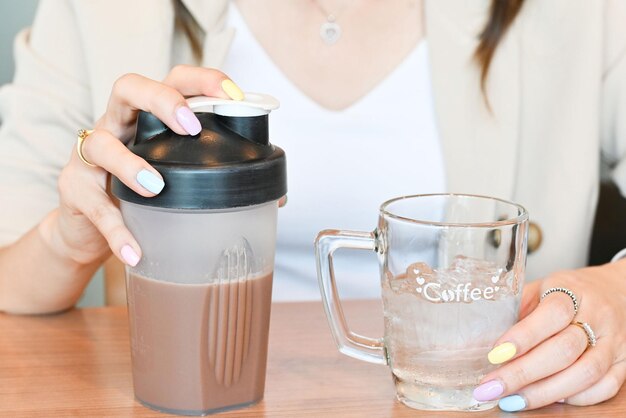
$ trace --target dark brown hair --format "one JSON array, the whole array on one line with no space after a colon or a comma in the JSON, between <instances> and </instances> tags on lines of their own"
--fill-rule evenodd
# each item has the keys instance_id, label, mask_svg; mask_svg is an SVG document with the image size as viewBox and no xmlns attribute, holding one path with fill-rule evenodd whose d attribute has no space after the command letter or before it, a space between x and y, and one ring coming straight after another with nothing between
<instances>
[{"instance_id":1,"label":"dark brown hair","mask_svg":"<svg viewBox=\"0 0 626 418\"><path fill-rule=\"evenodd\" d=\"M492 0L488 20L485 26L479 36L479 44L474 55L480 67L481 73L481 88L485 93L485 87L490 65L496 49L499 43L509 28L522 7L523 0Z\"/></svg>"},{"instance_id":2,"label":"dark brown hair","mask_svg":"<svg viewBox=\"0 0 626 418\"><path fill-rule=\"evenodd\" d=\"M485 92L485 85L491 62L498 44L518 14L520 10L524 0L492 0L488 19L486 24L479 36L479 44L475 52L475 58L480 66L481 74L481 89ZM175 16L175 24L177 28L183 32L188 39L195 59L200 62L202 58L201 31L199 26L182 2L181 0L174 0Z\"/></svg>"}]
</instances>

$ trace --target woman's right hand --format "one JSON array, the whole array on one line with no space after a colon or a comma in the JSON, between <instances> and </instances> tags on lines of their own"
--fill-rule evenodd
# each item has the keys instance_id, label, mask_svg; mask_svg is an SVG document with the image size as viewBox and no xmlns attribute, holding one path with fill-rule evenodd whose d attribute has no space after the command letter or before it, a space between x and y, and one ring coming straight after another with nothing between
<instances>
[{"instance_id":1,"label":"woman's right hand","mask_svg":"<svg viewBox=\"0 0 626 418\"><path fill-rule=\"evenodd\" d=\"M51 246L68 258L80 264L88 264L102 261L109 256L109 249L126 265L135 266L141 258L141 248L125 225L120 212L107 193L108 173L115 176L132 190L144 197L154 197L165 187L161 175L143 159L129 151L126 145L133 135L138 112L142 110L152 113L176 133L182 135L196 135L201 129L198 119L187 105L185 96L203 95L241 100L244 94L227 76L218 70L188 66L176 66L161 83L136 74L127 74L119 78L113 86L106 111L96 123L94 130L84 141L82 149L83 157L97 167L90 167L81 160L74 147L69 162L62 171L58 181L60 197L60 207L53 215L47 218L41 226Z\"/></svg>"}]
</instances>

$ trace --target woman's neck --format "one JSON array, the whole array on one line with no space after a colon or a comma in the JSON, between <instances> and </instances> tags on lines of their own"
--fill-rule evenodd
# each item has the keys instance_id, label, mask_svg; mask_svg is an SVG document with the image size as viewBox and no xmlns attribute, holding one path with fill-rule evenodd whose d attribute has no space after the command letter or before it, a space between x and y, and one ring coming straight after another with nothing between
<instances>
[{"instance_id":1,"label":"woman's neck","mask_svg":"<svg viewBox=\"0 0 626 418\"><path fill-rule=\"evenodd\" d=\"M345 109L363 97L392 72L415 47L424 36L422 0L401 0L389 2L365 0L314 0L300 1L266 0L262 2L254 0L236 0L235 3L253 34L282 72L304 93L323 107L334 110ZM341 30L339 39L330 45L320 34L321 26L329 21L327 14L335 14L334 20Z\"/></svg>"}]
</instances>

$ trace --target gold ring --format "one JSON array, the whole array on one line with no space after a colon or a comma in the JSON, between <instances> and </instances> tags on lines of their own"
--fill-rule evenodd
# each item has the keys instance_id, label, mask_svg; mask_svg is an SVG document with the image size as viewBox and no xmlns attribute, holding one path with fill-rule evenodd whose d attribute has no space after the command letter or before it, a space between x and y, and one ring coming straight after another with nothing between
<instances>
[{"instance_id":1,"label":"gold ring","mask_svg":"<svg viewBox=\"0 0 626 418\"><path fill-rule=\"evenodd\" d=\"M76 147L77 153L81 161L85 164L91 167L96 167L96 165L88 161L84 156L82 150L84 142L90 134L94 132L93 130L79 129L77 135L77 142Z\"/></svg>"}]
</instances>

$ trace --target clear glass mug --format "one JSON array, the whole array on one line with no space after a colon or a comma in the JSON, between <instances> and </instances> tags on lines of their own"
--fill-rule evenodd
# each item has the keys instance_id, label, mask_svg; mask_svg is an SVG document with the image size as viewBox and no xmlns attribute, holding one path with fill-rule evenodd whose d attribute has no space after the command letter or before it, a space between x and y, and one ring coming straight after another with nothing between
<instances>
[{"instance_id":1,"label":"clear glass mug","mask_svg":"<svg viewBox=\"0 0 626 418\"><path fill-rule=\"evenodd\" d=\"M528 214L522 206L499 199L481 196L450 194L434 194L399 197L383 203L380 208L378 226L374 232L327 230L320 232L315 243L319 284L332 333L340 351L349 356L373 363L390 365L398 399L409 407L426 410L482 410L494 407L496 402L477 402L471 393L482 377L495 367L488 362L487 355L496 340L517 321L525 270L527 242ZM384 317L384 337L376 339L355 334L348 327L339 300L333 268L333 252L340 248L373 250L379 255Z\"/></svg>"}]
</instances>

